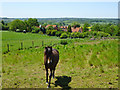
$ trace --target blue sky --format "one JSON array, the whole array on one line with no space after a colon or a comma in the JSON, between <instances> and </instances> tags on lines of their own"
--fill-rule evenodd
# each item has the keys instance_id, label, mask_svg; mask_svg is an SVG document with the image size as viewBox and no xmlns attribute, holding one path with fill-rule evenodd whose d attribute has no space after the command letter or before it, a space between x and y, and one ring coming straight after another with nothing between
<instances>
[{"instance_id":1,"label":"blue sky","mask_svg":"<svg viewBox=\"0 0 120 90\"><path fill-rule=\"evenodd\" d=\"M116 2L3 2L2 5L2 15L0 16L4 17L2 16L9 17L22 17L20 18L24 17L41 18L45 17L49 18L53 18L56 17L54 18L67 17L71 17L88 18L117 18L118 16L118 3Z\"/></svg>"}]
</instances>

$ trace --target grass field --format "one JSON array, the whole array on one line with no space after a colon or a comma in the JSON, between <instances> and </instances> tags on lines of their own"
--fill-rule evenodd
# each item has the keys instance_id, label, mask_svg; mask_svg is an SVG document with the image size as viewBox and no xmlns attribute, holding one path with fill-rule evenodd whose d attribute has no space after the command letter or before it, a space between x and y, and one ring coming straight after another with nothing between
<instances>
[{"instance_id":1,"label":"grass field","mask_svg":"<svg viewBox=\"0 0 120 90\"><path fill-rule=\"evenodd\" d=\"M45 41L43 43L48 45L51 44L58 43L58 38L56 37L50 37L46 35L35 34L31 33L23 33L9 32L2 32L2 51L3 53L7 51L8 47L7 49L7 44L9 44L10 51L14 51L15 49L15 51L21 48L21 41L23 44L23 48L26 48L33 47L32 40L34 42L34 46L38 47L36 46L42 46L42 41Z\"/></svg>"},{"instance_id":2,"label":"grass field","mask_svg":"<svg viewBox=\"0 0 120 90\"><path fill-rule=\"evenodd\" d=\"M73 40L68 39L68 44L64 46L60 44L60 39L56 37L51 37L44 35L26 33L26 34L21 33L9 32L2 32L2 46L3 52L5 52L6 52L6 44L10 44L11 47L10 52L4 54L4 53L2 55L2 87L5 88L46 88L47 86L45 83L45 69L43 63L43 55L45 44L43 47L42 45L42 41L48 45L50 45L52 40L52 44L56 43L57 44L52 47L55 48L59 51L60 55L60 59L56 69L55 78L56 79L52 79L51 86L51 88L118 88L118 40L97 40L91 41L87 39L71 39ZM20 49L20 42L24 42L24 49L22 50L18 50L19 47ZM32 46L32 42L33 40L35 44L33 48L28 48ZM40 47L35 47L35 46L39 46Z\"/></svg>"}]
</instances>

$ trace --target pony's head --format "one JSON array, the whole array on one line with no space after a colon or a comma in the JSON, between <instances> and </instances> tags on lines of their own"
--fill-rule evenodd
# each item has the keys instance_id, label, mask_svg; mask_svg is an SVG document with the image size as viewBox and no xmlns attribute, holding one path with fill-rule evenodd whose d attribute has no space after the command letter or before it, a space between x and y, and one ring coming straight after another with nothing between
<instances>
[{"instance_id":1,"label":"pony's head","mask_svg":"<svg viewBox=\"0 0 120 90\"><path fill-rule=\"evenodd\" d=\"M52 47L51 46L47 46L46 48L45 46L45 52L48 57L52 54Z\"/></svg>"},{"instance_id":2,"label":"pony's head","mask_svg":"<svg viewBox=\"0 0 120 90\"><path fill-rule=\"evenodd\" d=\"M47 61L48 63L52 62L51 57L52 51L52 47L48 46L46 47L45 48L45 53L47 57Z\"/></svg>"}]
</instances>

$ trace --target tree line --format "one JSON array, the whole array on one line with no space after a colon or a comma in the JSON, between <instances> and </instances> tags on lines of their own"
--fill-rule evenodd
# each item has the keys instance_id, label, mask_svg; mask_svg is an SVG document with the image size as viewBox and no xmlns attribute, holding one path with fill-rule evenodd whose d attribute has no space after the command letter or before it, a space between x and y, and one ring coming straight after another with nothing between
<instances>
[{"instance_id":1,"label":"tree line","mask_svg":"<svg viewBox=\"0 0 120 90\"><path fill-rule=\"evenodd\" d=\"M46 23L42 24L41 23L41 27L38 26L40 26L40 22L37 22L39 21L35 18L30 18L27 20L23 20L25 21L17 19L12 21L13 22L7 23L6 23L2 20L0 24L1 24L2 28L2 30L7 30L11 31L22 32L24 30L26 30L26 32L38 33L42 34L46 34L50 36L57 36L61 38L68 38L66 37L77 38L86 37L87 33L88 35L88 37L92 35L95 36L95 35L97 36L101 35L102 36L119 36L120 34L120 24L117 24L117 25L109 23L110 24L100 24L98 23L91 25L90 24L86 22L82 25L79 24L81 23L75 22L74 22L70 25L68 25L67 31L62 31L61 27L60 29L59 26L60 26L62 25L58 25L58 28L57 30L55 29L51 26L50 26L47 28L45 28L47 24ZM82 27L83 29L83 33L78 32L74 33L72 32L71 27L75 27L74 28L78 27ZM92 31L89 31L90 30ZM92 33L94 34L91 34Z\"/></svg>"}]
</instances>

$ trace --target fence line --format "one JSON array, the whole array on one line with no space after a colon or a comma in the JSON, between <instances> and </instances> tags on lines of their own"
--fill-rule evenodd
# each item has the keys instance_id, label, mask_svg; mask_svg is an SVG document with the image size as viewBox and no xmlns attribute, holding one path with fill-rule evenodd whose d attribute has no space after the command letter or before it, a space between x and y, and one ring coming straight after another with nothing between
<instances>
[{"instance_id":1,"label":"fence line","mask_svg":"<svg viewBox=\"0 0 120 90\"><path fill-rule=\"evenodd\" d=\"M42 45L38 44L40 45L36 45L35 45L34 41L32 41L32 45L31 45L27 47L23 46L26 44L22 42L20 42L20 47L18 47L14 50L15 49L9 46L12 46L9 44L7 44L7 51L6 49L3 53L5 54L11 51L22 50L25 49L29 48L33 48L34 47L35 48L37 46L37 47L50 46L54 46L59 44L59 42L54 42L50 40L51 41L41 41ZM15 46L14 45L14 47L15 47ZM13 49L13 50L12 50L12 49Z\"/></svg>"}]
</instances>

